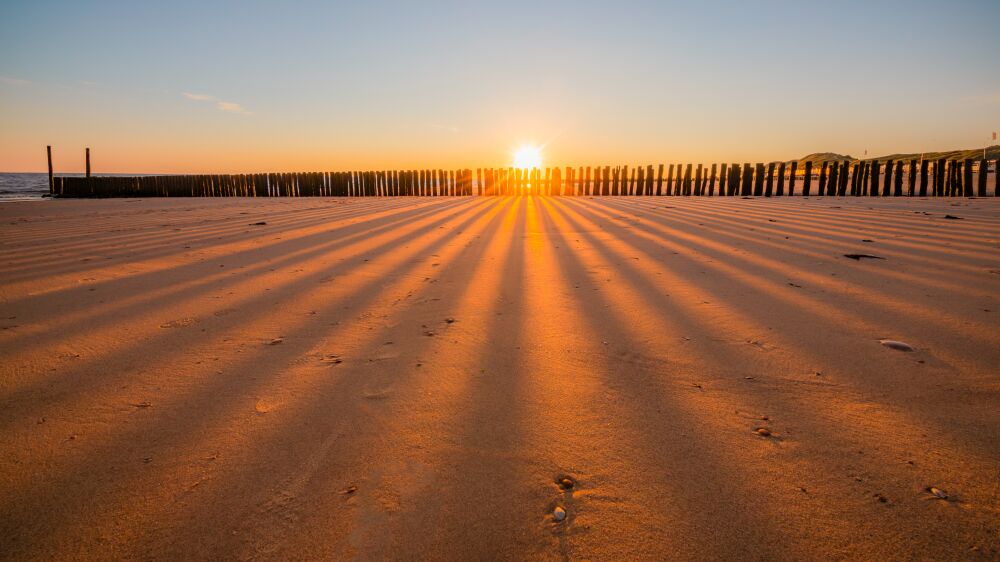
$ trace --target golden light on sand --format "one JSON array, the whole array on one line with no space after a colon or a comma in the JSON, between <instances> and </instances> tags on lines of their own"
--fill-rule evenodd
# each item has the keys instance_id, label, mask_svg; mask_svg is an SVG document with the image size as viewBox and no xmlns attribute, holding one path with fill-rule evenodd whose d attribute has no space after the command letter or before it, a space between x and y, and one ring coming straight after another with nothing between
<instances>
[{"instance_id":1,"label":"golden light on sand","mask_svg":"<svg viewBox=\"0 0 1000 562\"><path fill-rule=\"evenodd\" d=\"M528 169L535 168L541 168L542 160L541 148L533 145L525 144L517 148L513 153L513 165L518 168Z\"/></svg>"}]
</instances>

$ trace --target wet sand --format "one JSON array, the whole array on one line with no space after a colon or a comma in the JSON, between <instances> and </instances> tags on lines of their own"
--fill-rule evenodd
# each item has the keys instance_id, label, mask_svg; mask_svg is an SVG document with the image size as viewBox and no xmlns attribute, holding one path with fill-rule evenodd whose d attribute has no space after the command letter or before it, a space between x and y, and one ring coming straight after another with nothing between
<instances>
[{"instance_id":1,"label":"wet sand","mask_svg":"<svg viewBox=\"0 0 1000 562\"><path fill-rule=\"evenodd\" d=\"M0 559L770 559L997 559L1000 546L1000 200L892 199L519 198L61 200L0 204ZM914 352L887 347L879 340L904 341Z\"/></svg>"}]
</instances>

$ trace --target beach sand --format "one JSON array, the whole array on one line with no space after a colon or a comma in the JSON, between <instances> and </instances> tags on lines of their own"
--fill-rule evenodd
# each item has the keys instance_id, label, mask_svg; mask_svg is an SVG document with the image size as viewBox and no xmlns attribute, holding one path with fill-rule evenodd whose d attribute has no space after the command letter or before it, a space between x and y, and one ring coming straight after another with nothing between
<instances>
[{"instance_id":1,"label":"beach sand","mask_svg":"<svg viewBox=\"0 0 1000 562\"><path fill-rule=\"evenodd\" d=\"M0 559L717 559L997 559L1000 548L1000 201L979 199L519 198L55 200L0 205ZM886 259L849 259L843 254L872 254Z\"/></svg>"}]
</instances>

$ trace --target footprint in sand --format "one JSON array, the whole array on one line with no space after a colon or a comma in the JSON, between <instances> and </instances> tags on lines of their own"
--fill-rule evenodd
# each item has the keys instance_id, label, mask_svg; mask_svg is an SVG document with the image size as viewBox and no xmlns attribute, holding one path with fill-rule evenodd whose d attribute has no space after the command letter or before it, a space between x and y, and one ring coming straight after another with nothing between
<instances>
[{"instance_id":1,"label":"footprint in sand","mask_svg":"<svg viewBox=\"0 0 1000 562\"><path fill-rule=\"evenodd\" d=\"M162 324L158 327L165 329L178 328L193 325L198 321L193 318L183 318L174 320Z\"/></svg>"}]
</instances>

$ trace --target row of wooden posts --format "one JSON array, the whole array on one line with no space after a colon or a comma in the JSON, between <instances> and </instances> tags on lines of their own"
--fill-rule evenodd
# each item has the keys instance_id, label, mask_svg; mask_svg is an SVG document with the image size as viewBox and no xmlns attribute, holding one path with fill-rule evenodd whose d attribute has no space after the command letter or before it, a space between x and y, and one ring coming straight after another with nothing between
<instances>
[{"instance_id":1,"label":"row of wooden posts","mask_svg":"<svg viewBox=\"0 0 1000 562\"><path fill-rule=\"evenodd\" d=\"M532 194L576 196L664 195L685 196L797 196L798 163L712 164L709 168L700 164L659 165L654 176L654 166L617 166L531 169L509 168L477 168L474 182L472 169L440 170L366 171L216 175L92 176L90 172L90 150L86 150L86 177L53 177L51 150L48 146L50 195L66 197L264 197L287 196L495 196ZM800 196L988 196L988 160L921 160L907 161L821 162L815 193L813 162L805 162ZM1000 196L1000 173L994 173L993 196ZM974 168L978 168L977 181L973 184ZM995 160L995 170L1000 171L1000 159Z\"/></svg>"}]
</instances>

